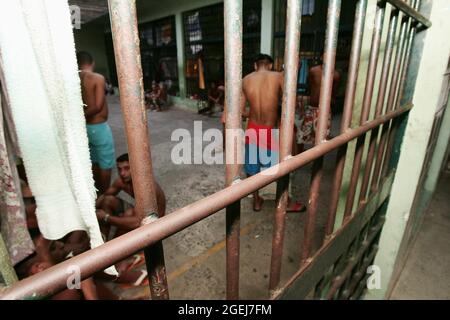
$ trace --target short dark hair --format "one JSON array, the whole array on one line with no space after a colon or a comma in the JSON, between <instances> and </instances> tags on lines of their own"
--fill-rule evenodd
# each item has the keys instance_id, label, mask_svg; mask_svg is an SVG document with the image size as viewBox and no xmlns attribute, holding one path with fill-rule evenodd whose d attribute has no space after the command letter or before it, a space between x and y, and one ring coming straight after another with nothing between
<instances>
[{"instance_id":1,"label":"short dark hair","mask_svg":"<svg viewBox=\"0 0 450 320\"><path fill-rule=\"evenodd\" d=\"M77 58L77 62L79 67L85 65L89 65L93 64L94 60L91 54L85 51L79 51L76 56Z\"/></svg>"},{"instance_id":2,"label":"short dark hair","mask_svg":"<svg viewBox=\"0 0 450 320\"><path fill-rule=\"evenodd\" d=\"M273 64L274 62L273 58L269 55L261 53L255 57L254 63L258 64L256 65L269 64Z\"/></svg>"},{"instance_id":3,"label":"short dark hair","mask_svg":"<svg viewBox=\"0 0 450 320\"><path fill-rule=\"evenodd\" d=\"M118 162L129 162L129 157L128 153L126 153L122 155L117 158L116 161L116 162L120 163Z\"/></svg>"}]
</instances>

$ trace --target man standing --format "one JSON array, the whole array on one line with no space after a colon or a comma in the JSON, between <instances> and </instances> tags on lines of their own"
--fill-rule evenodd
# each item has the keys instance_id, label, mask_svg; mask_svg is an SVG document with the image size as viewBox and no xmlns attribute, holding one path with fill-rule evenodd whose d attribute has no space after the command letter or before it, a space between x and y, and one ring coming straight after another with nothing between
<instances>
[{"instance_id":1,"label":"man standing","mask_svg":"<svg viewBox=\"0 0 450 320\"><path fill-rule=\"evenodd\" d=\"M247 76L243 79L243 97L242 106L248 101L250 105L249 118L246 135L245 148L245 170L248 176L250 176L260 173L262 169L266 169L274 165L278 162L279 154L279 138L275 129L279 122L280 114L279 102L282 96L284 80L282 73L272 71L273 65L273 59L268 55L264 54L260 54L256 57L254 65L255 71ZM253 209L259 212L262 208L263 201L258 191L253 194ZM300 203L293 203L288 206L287 212L298 212L302 211L306 208Z\"/></svg>"},{"instance_id":2,"label":"man standing","mask_svg":"<svg viewBox=\"0 0 450 320\"><path fill-rule=\"evenodd\" d=\"M300 126L299 135L297 141L303 150L305 144L315 145L317 122L319 117L319 111L320 93L323 70L323 59L324 55L322 53L319 65L311 68L309 72L308 83L310 94L309 103L302 105L302 122ZM332 97L331 106L335 105L335 101L339 86L341 76L336 69L334 72L333 80ZM327 136L329 136L331 127L331 111L330 113Z\"/></svg>"},{"instance_id":3,"label":"man standing","mask_svg":"<svg viewBox=\"0 0 450 320\"><path fill-rule=\"evenodd\" d=\"M84 111L87 124L87 129L91 160L93 167L94 178L99 194L103 194L109 187L111 180L111 171L114 166L115 150L112 132L107 122L108 118L108 108L105 95L105 78L101 75L94 72L95 63L93 58L88 52L77 52L77 59L80 72L81 87L83 100L85 107Z\"/></svg>"}]
</instances>

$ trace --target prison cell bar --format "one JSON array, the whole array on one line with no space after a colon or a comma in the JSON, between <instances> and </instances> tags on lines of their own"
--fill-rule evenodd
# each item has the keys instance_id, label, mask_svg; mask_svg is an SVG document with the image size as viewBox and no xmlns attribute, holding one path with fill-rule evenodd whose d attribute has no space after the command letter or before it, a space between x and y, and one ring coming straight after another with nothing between
<instances>
[{"instance_id":1,"label":"prison cell bar","mask_svg":"<svg viewBox=\"0 0 450 320\"><path fill-rule=\"evenodd\" d=\"M350 128L353 112L357 81L360 63L360 57L364 32L364 27L366 18L367 0L359 0L356 7L355 19L351 53L349 65L349 72L346 91L340 132L341 134ZM339 148L337 158L335 171L332 188L325 234L326 239L333 233L335 222L339 198L345 165L345 159L348 145L346 144L341 148Z\"/></svg>"},{"instance_id":2,"label":"prison cell bar","mask_svg":"<svg viewBox=\"0 0 450 320\"><path fill-rule=\"evenodd\" d=\"M372 40L372 44L367 75L364 95L360 120L360 124L365 123L369 117L375 80L382 34L385 11L385 5L381 6L377 4L374 29ZM357 139L355 155L347 197L344 214L344 221L350 218L353 211L354 200L359 178L360 168L364 150L365 134Z\"/></svg>"},{"instance_id":3,"label":"prison cell bar","mask_svg":"<svg viewBox=\"0 0 450 320\"><path fill-rule=\"evenodd\" d=\"M15 284L0 296L3 299L12 299L45 297L50 295L66 286L68 268L77 265L81 272L81 279L85 279L115 263L188 227L206 218L239 200L277 180L291 172L309 164L316 159L329 153L361 135L409 111L413 105L406 105L400 109L390 112L359 127L347 130L344 134L338 136L298 155L289 158L277 165L265 171L265 174L260 174L250 177L205 198L180 209L153 222L140 227L118 238L112 240L98 247L74 257Z\"/></svg>"},{"instance_id":4,"label":"prison cell bar","mask_svg":"<svg viewBox=\"0 0 450 320\"><path fill-rule=\"evenodd\" d=\"M301 1L295 0L288 0L287 5L286 39L285 52L285 75L283 92L282 107L280 130L280 161L282 162L292 155L294 125L296 101L299 60L300 39L301 17L302 8ZM286 215L289 195L289 174L277 182L277 203L274 220L269 285L269 291L275 291L280 281L280 278L284 240Z\"/></svg>"},{"instance_id":5,"label":"prison cell bar","mask_svg":"<svg viewBox=\"0 0 450 320\"><path fill-rule=\"evenodd\" d=\"M135 209L138 215L144 218L143 225L158 217L158 211L152 165L147 118L147 111L145 107L142 69L140 55L140 48L137 24L136 5L135 1L123 0L108 0L115 56L120 90L120 100L124 119L128 145L133 187L136 203ZM162 242L157 242L144 250L149 279L149 283L152 299L169 299Z\"/></svg>"},{"instance_id":6,"label":"prison cell bar","mask_svg":"<svg viewBox=\"0 0 450 320\"><path fill-rule=\"evenodd\" d=\"M413 105L406 105L377 118L366 122L359 127L351 129L331 140L323 143L299 155L290 158L261 174L251 177L177 211L154 222L143 226L105 244L100 247L91 250L26 279L14 285L1 295L1 299L34 298L48 296L55 292L64 288L66 284L67 274L67 268L77 265L80 269L82 279L86 279L95 273L115 263L148 246L161 241L171 235L184 229L241 199L251 193L277 180L295 170L306 165L315 160L378 127L404 114L410 110Z\"/></svg>"},{"instance_id":7,"label":"prison cell bar","mask_svg":"<svg viewBox=\"0 0 450 320\"><path fill-rule=\"evenodd\" d=\"M414 40L416 35L418 26L416 21L412 21L412 28L409 36L405 60L402 72L401 79L401 84L399 89L396 95L395 103L393 109L397 108L402 102L404 98L405 94L405 88L406 80L409 69L413 47ZM383 161L381 175L380 179L384 179L387 175L389 170L390 162L399 121L396 120L391 122L390 128L387 134L388 138L387 137L388 142L386 147L386 151L383 157ZM413 4L414 9L417 10L420 6L421 0L416 0Z\"/></svg>"},{"instance_id":8,"label":"prison cell bar","mask_svg":"<svg viewBox=\"0 0 450 320\"><path fill-rule=\"evenodd\" d=\"M225 0L224 5L225 55L225 85L226 91L225 95L227 108L226 131L240 129L242 128L241 96L242 90L242 34L243 30L242 23L242 0ZM227 281L226 292L227 299L236 301L239 297L239 263L240 241L240 200L237 201L226 208L226 277ZM226 186L230 186L235 182L239 182L242 156L242 148L240 144L240 140L236 139L230 135L226 140Z\"/></svg>"},{"instance_id":9,"label":"prison cell bar","mask_svg":"<svg viewBox=\"0 0 450 320\"><path fill-rule=\"evenodd\" d=\"M399 80L401 80L399 76L401 73L402 67L404 64L404 55L406 51L407 39L409 23L410 18L405 14L403 15L401 29L397 47L394 65L394 70L390 86L387 104L384 112L391 110L394 106L396 93L398 90L400 85ZM387 125L382 127L382 130L377 152L372 178L370 186L369 194L373 194L378 189L378 185L383 157L386 145L389 126Z\"/></svg>"},{"instance_id":10,"label":"prison cell bar","mask_svg":"<svg viewBox=\"0 0 450 320\"><path fill-rule=\"evenodd\" d=\"M375 111L375 117L379 116L383 113L383 109L385 102L388 82L392 61L392 57L395 41L399 16L399 10L394 9L391 13L390 21L388 31L381 74ZM369 181L372 171L372 163L375 155L379 132L378 127L371 132L368 152L365 167L363 179L361 185L359 200L359 205L367 200L367 192ZM399 71L394 69L394 74Z\"/></svg>"},{"instance_id":11,"label":"prison cell bar","mask_svg":"<svg viewBox=\"0 0 450 320\"><path fill-rule=\"evenodd\" d=\"M352 271L356 268L360 261L363 260L366 251L372 244L376 237L378 233L382 229L383 225L383 221L380 221L370 232L368 238L363 240L358 250L355 254L350 257L349 262L343 272L338 275L334 278L333 283L330 289L327 294L327 299L332 299L335 295L338 290L343 286L345 281L349 279L351 280Z\"/></svg>"},{"instance_id":12,"label":"prison cell bar","mask_svg":"<svg viewBox=\"0 0 450 320\"><path fill-rule=\"evenodd\" d=\"M336 52L339 28L341 4L341 0L330 0L328 8L327 25L324 56L323 71L321 83L319 106L319 111L318 128L316 134L315 145L318 146L326 141L329 122L331 99L333 88ZM320 187L323 171L323 157L319 157L314 162L312 172L312 177L308 205L308 211L305 226L304 238L300 264L304 264L310 257L312 249L315 232L315 226L319 199Z\"/></svg>"}]
</instances>

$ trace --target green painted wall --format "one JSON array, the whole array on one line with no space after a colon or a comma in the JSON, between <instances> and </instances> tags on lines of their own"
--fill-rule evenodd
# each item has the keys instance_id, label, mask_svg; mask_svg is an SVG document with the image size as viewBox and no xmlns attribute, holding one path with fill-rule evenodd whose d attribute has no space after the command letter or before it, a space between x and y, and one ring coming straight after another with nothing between
<instances>
[{"instance_id":1,"label":"green painted wall","mask_svg":"<svg viewBox=\"0 0 450 320\"><path fill-rule=\"evenodd\" d=\"M264 23L261 23L261 52L266 54L273 55L273 42L274 20L274 0L262 0L262 10L261 19Z\"/></svg>"},{"instance_id":2,"label":"green painted wall","mask_svg":"<svg viewBox=\"0 0 450 320\"><path fill-rule=\"evenodd\" d=\"M74 30L75 45L77 51L87 51L92 54L96 62L96 71L101 74L109 78L109 71L107 58L106 53L105 44L104 27L102 24L92 23L87 23L89 24L82 25L80 30Z\"/></svg>"}]
</instances>

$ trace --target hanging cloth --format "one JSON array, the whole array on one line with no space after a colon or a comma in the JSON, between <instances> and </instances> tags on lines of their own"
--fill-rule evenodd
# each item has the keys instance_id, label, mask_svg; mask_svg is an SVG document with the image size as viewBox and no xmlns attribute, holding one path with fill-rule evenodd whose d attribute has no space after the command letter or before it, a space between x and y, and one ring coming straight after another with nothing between
<instances>
[{"instance_id":1,"label":"hanging cloth","mask_svg":"<svg viewBox=\"0 0 450 320\"><path fill-rule=\"evenodd\" d=\"M89 155L88 142L81 95L80 80L78 76L74 42L69 5L67 1L40 0L0 1L0 52L3 60L6 87L10 100L13 119L16 126L18 138L30 187L36 200L37 206L36 214L40 231L48 240L57 240L74 231L83 230L89 234L92 249L103 243L95 210L95 200L96 196ZM110 267L107 273L116 274L115 269Z\"/></svg>"}]
</instances>

